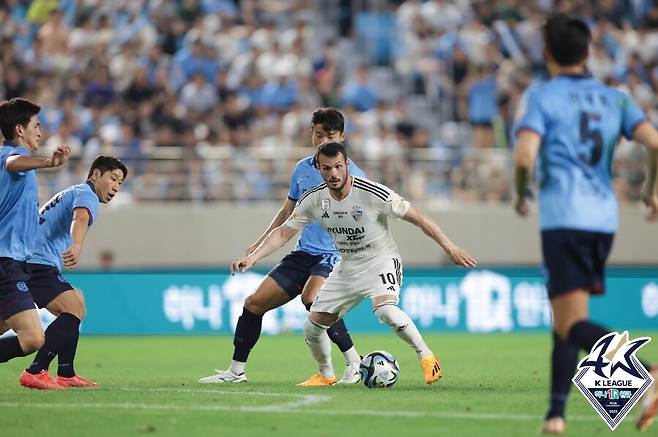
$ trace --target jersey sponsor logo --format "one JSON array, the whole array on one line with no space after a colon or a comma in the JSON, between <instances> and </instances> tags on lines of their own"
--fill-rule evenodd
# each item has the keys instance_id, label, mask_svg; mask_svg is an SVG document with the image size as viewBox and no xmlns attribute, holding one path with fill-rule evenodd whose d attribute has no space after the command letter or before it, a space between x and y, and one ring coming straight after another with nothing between
<instances>
[{"instance_id":1,"label":"jersey sponsor logo","mask_svg":"<svg viewBox=\"0 0 658 437\"><path fill-rule=\"evenodd\" d=\"M29 289L25 281L20 281L16 283L16 287L19 291L24 292L28 292L29 290Z\"/></svg>"},{"instance_id":2,"label":"jersey sponsor logo","mask_svg":"<svg viewBox=\"0 0 658 437\"><path fill-rule=\"evenodd\" d=\"M607 424L611 430L615 429L635 404L649 388L653 382L652 376L637 359L635 355L640 348L650 341L651 337L645 337L629 340L627 331L622 333L612 332L599 339L590 352L579 364L579 371L573 378L574 383L600 416Z\"/></svg>"},{"instance_id":3,"label":"jersey sponsor logo","mask_svg":"<svg viewBox=\"0 0 658 437\"><path fill-rule=\"evenodd\" d=\"M321 208L323 211L327 211L330 207L330 199L326 198L321 200Z\"/></svg>"},{"instance_id":4,"label":"jersey sponsor logo","mask_svg":"<svg viewBox=\"0 0 658 437\"><path fill-rule=\"evenodd\" d=\"M352 216L355 221L359 221L363 215L363 210L357 205L355 205L352 210Z\"/></svg>"},{"instance_id":5,"label":"jersey sponsor logo","mask_svg":"<svg viewBox=\"0 0 658 437\"><path fill-rule=\"evenodd\" d=\"M336 216L338 216L339 219L341 219L347 216L348 213L345 211L333 211L333 215Z\"/></svg>"},{"instance_id":6,"label":"jersey sponsor logo","mask_svg":"<svg viewBox=\"0 0 658 437\"><path fill-rule=\"evenodd\" d=\"M329 216L328 212L325 211L322 215L321 217L323 218L327 218L327 219L331 217Z\"/></svg>"},{"instance_id":7,"label":"jersey sponsor logo","mask_svg":"<svg viewBox=\"0 0 658 437\"><path fill-rule=\"evenodd\" d=\"M366 231L364 227L357 228L337 227L328 227L327 230L329 232L340 235L351 235L362 234Z\"/></svg>"}]
</instances>

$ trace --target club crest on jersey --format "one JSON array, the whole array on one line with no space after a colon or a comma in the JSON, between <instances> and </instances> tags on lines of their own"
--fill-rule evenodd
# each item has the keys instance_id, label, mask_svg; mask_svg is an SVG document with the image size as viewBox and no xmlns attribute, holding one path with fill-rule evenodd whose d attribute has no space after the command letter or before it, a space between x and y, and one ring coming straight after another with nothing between
<instances>
[{"instance_id":1,"label":"club crest on jersey","mask_svg":"<svg viewBox=\"0 0 658 437\"><path fill-rule=\"evenodd\" d=\"M19 291L24 292L28 292L29 290L29 289L25 281L20 281L16 283L16 287Z\"/></svg>"},{"instance_id":2,"label":"club crest on jersey","mask_svg":"<svg viewBox=\"0 0 658 437\"><path fill-rule=\"evenodd\" d=\"M578 367L579 371L572 380L581 392L601 417L608 425L611 430L615 429L635 404L649 388L653 382L652 376L638 360L635 355L640 348L650 341L651 337L645 337L629 340L627 330L622 333L612 332L599 339L590 352L580 363Z\"/></svg>"},{"instance_id":3,"label":"club crest on jersey","mask_svg":"<svg viewBox=\"0 0 658 437\"><path fill-rule=\"evenodd\" d=\"M326 198L321 200L321 208L323 211L327 211L330 207L330 199Z\"/></svg>"},{"instance_id":4,"label":"club crest on jersey","mask_svg":"<svg viewBox=\"0 0 658 437\"><path fill-rule=\"evenodd\" d=\"M352 210L352 217L353 217L355 221L359 221L363 215L363 210L357 205L355 205Z\"/></svg>"}]
</instances>

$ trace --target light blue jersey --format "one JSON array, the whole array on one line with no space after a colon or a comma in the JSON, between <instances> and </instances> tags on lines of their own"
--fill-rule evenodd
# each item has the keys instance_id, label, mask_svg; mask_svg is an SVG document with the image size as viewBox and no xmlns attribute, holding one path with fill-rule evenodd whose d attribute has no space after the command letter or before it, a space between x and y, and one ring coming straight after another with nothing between
<instances>
[{"instance_id":1,"label":"light blue jersey","mask_svg":"<svg viewBox=\"0 0 658 437\"><path fill-rule=\"evenodd\" d=\"M6 160L13 155L30 156L29 152L23 147L6 142L0 149L0 257L5 257L20 261L24 261L31 255L38 226L38 190L36 174L36 170L32 170L20 172L7 172L6 167Z\"/></svg>"},{"instance_id":2,"label":"light blue jersey","mask_svg":"<svg viewBox=\"0 0 658 437\"><path fill-rule=\"evenodd\" d=\"M514 133L527 129L531 130L542 136L537 165L537 175L540 189L539 202L540 226L541 230L558 229L571 229L597 232L614 233L618 226L617 202L612 183L612 161L614 152L621 135L632 138L635 127L647 118L627 94L604 85L589 75L577 76L562 75L527 89L519 108Z\"/></svg>"},{"instance_id":3,"label":"light blue jersey","mask_svg":"<svg viewBox=\"0 0 658 437\"><path fill-rule=\"evenodd\" d=\"M324 182L319 170L314 165L314 156L310 156L299 161L294 168L291 178L288 196L290 200L297 201L305 191ZM304 227L295 249L303 251L313 255L319 255L329 253L338 254L332 239L326 232L316 221L308 224ZM352 161L348 159L349 167L349 174L358 177L365 177L365 173Z\"/></svg>"},{"instance_id":4,"label":"light blue jersey","mask_svg":"<svg viewBox=\"0 0 658 437\"><path fill-rule=\"evenodd\" d=\"M69 188L60 192L51 198L39 211L39 225L37 234L35 250L28 263L51 265L57 267L61 272L62 268L62 253L71 246L70 231L74 208L84 208L88 210L90 215L89 227L95 220L99 211L99 199L91 183L87 182Z\"/></svg>"}]
</instances>

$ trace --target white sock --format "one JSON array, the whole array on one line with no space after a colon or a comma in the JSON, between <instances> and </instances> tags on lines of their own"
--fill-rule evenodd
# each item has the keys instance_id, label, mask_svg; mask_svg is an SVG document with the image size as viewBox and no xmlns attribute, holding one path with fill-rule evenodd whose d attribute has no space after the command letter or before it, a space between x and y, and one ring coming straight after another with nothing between
<instances>
[{"instance_id":1,"label":"white sock","mask_svg":"<svg viewBox=\"0 0 658 437\"><path fill-rule=\"evenodd\" d=\"M354 346L353 345L350 349L344 352L343 353L346 363L347 364L356 363L360 363L361 359L359 355Z\"/></svg>"},{"instance_id":2,"label":"white sock","mask_svg":"<svg viewBox=\"0 0 658 437\"><path fill-rule=\"evenodd\" d=\"M238 376L244 373L245 371L246 363L233 360L232 359L229 369L234 375L238 375Z\"/></svg>"},{"instance_id":3,"label":"white sock","mask_svg":"<svg viewBox=\"0 0 658 437\"><path fill-rule=\"evenodd\" d=\"M335 378L334 372L331 359L331 342L326 332L329 326L324 326L311 322L309 318L307 318L304 325L304 330L305 340L315 361L317 362L319 371L322 376L326 378Z\"/></svg>"},{"instance_id":4,"label":"white sock","mask_svg":"<svg viewBox=\"0 0 658 437\"><path fill-rule=\"evenodd\" d=\"M373 310L375 314L381 322L390 326L398 336L411 346L415 350L418 360L434 354L424 341L420 333L412 320L407 314L394 304L385 304Z\"/></svg>"}]
</instances>

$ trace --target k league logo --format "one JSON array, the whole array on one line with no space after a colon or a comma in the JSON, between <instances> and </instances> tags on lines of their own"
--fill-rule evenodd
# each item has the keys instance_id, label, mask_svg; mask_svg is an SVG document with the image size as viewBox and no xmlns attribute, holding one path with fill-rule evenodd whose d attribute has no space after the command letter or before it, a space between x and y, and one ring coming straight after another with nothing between
<instances>
[{"instance_id":1,"label":"k league logo","mask_svg":"<svg viewBox=\"0 0 658 437\"><path fill-rule=\"evenodd\" d=\"M654 381L652 376L637 359L635 355L638 350L652 339L648 337L643 337L628 341L628 331L621 333L613 332L602 337L594 346L589 355L582 360L578 367L580 369L573 379L574 383L610 428L614 430Z\"/></svg>"}]
</instances>

